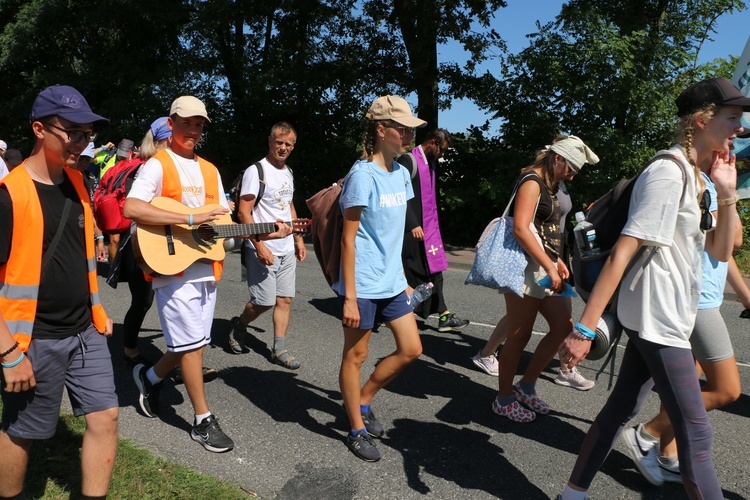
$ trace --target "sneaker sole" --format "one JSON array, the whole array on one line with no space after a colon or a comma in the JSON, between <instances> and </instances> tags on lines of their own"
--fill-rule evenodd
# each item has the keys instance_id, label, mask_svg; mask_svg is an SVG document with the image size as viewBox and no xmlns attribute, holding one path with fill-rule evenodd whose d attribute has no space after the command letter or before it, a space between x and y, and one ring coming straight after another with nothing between
<instances>
[{"instance_id":1,"label":"sneaker sole","mask_svg":"<svg viewBox=\"0 0 750 500\"><path fill-rule=\"evenodd\" d=\"M468 325L467 323L467 325L451 327L439 327L438 330L440 332L448 332L461 329Z\"/></svg>"},{"instance_id":2,"label":"sneaker sole","mask_svg":"<svg viewBox=\"0 0 750 500\"><path fill-rule=\"evenodd\" d=\"M138 397L139 406L146 417L151 418L156 418L156 414L151 412L146 403L144 395L144 388L140 378L139 374L137 373L138 369L134 367L133 372L133 377L139 392L139 399Z\"/></svg>"},{"instance_id":3,"label":"sneaker sole","mask_svg":"<svg viewBox=\"0 0 750 500\"><path fill-rule=\"evenodd\" d=\"M207 450L214 453L221 453L226 452L232 450L234 446L229 447L221 448L214 447L204 442L200 436L195 434L191 430L191 438L200 444Z\"/></svg>"},{"instance_id":4,"label":"sneaker sole","mask_svg":"<svg viewBox=\"0 0 750 500\"><path fill-rule=\"evenodd\" d=\"M498 376L499 374L498 372L494 372L494 373L490 371L480 362L472 357L472 362L481 370L487 374L493 376Z\"/></svg>"},{"instance_id":5,"label":"sneaker sole","mask_svg":"<svg viewBox=\"0 0 750 500\"><path fill-rule=\"evenodd\" d=\"M629 428L622 432L623 441L626 443L626 448L637 468L644 478L650 483L656 486L661 486L664 482L663 476L656 477L652 471L642 465L643 459L647 456L642 453L641 448L637 441L637 437L635 435L635 429Z\"/></svg>"},{"instance_id":6,"label":"sneaker sole","mask_svg":"<svg viewBox=\"0 0 750 500\"><path fill-rule=\"evenodd\" d=\"M558 379L554 379L554 383L561 386L568 387L578 390L583 391L587 391L593 388L595 386L586 387L575 385L572 384L566 381L559 381Z\"/></svg>"}]
</instances>

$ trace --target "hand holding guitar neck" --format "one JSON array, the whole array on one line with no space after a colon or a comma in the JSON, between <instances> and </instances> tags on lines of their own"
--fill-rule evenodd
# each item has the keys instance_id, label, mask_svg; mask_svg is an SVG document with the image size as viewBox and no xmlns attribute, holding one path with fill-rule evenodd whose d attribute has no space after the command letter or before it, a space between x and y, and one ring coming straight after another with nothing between
<instances>
[{"instance_id":1,"label":"hand holding guitar neck","mask_svg":"<svg viewBox=\"0 0 750 500\"><path fill-rule=\"evenodd\" d=\"M294 232L296 228L294 228L290 225L281 219L278 219L275 223L276 232L260 234L254 236L261 240L280 239L288 236Z\"/></svg>"}]
</instances>

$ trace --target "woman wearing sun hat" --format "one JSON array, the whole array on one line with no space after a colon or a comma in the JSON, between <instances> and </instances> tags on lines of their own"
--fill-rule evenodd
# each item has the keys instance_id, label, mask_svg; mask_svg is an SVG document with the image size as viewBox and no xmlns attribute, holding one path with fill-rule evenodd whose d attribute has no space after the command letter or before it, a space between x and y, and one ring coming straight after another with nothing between
<instances>
[{"instance_id":1,"label":"woman wearing sun hat","mask_svg":"<svg viewBox=\"0 0 750 500\"><path fill-rule=\"evenodd\" d=\"M344 344L339 379L340 387L351 428L345 443L355 455L366 461L377 461L381 456L371 437L382 437L384 430L371 409L371 402L377 392L390 382L408 365L421 355L422 347L413 311L406 294L407 284L400 257L403 241L407 201L414 196L409 172L393 159L410 149L415 127L425 127L426 122L414 116L407 102L400 97L387 95L376 99L368 110L362 157L351 169L343 186L340 203L344 219L340 279L331 287L341 297ZM394 335L397 350L380 361L364 386L360 387L360 370L368 355L368 343L374 326L384 321Z\"/></svg>"}]
</instances>

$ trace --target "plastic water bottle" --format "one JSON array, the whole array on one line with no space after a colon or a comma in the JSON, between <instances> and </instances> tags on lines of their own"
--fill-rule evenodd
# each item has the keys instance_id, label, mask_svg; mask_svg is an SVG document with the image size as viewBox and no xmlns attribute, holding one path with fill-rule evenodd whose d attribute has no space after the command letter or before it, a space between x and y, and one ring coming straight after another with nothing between
<instances>
[{"instance_id":1,"label":"plastic water bottle","mask_svg":"<svg viewBox=\"0 0 750 500\"><path fill-rule=\"evenodd\" d=\"M596 240L596 232L592 224L586 220L583 212L577 212L575 215L577 223L576 227L574 229L574 234L577 245L583 258L590 257L598 254L599 252L598 244Z\"/></svg>"},{"instance_id":2,"label":"plastic water bottle","mask_svg":"<svg viewBox=\"0 0 750 500\"><path fill-rule=\"evenodd\" d=\"M424 283L417 286L409 297L407 302L414 308L431 296L434 286L432 282Z\"/></svg>"}]
</instances>

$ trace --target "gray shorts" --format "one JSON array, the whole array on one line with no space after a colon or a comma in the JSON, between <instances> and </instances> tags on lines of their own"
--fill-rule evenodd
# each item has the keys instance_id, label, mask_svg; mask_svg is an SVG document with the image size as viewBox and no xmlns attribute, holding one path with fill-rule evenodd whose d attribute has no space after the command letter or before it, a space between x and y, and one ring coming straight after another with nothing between
<instances>
[{"instance_id":1,"label":"gray shorts","mask_svg":"<svg viewBox=\"0 0 750 500\"><path fill-rule=\"evenodd\" d=\"M281 256L274 256L274 263L270 266L266 266L259 261L255 247L249 248L246 244L244 248L246 263L247 278L249 295L249 302L255 305L268 307L276 305L276 297L295 297L296 258L294 252Z\"/></svg>"},{"instance_id":2,"label":"gray shorts","mask_svg":"<svg viewBox=\"0 0 750 500\"><path fill-rule=\"evenodd\" d=\"M2 428L8 435L28 439L47 439L53 436L57 425L64 386L67 390L74 415L79 416L101 411L119 406L114 380L112 362L106 339L91 324L88 329L78 335L62 339L32 339L27 355L32 365L37 386L33 390L16 393L2 392L3 409L2 416Z\"/></svg>"},{"instance_id":3,"label":"gray shorts","mask_svg":"<svg viewBox=\"0 0 750 500\"><path fill-rule=\"evenodd\" d=\"M700 362L716 362L725 360L734 356L733 349L728 331L720 312L720 308L714 308L698 310L693 331L690 337L690 341L694 357Z\"/></svg>"}]
</instances>

